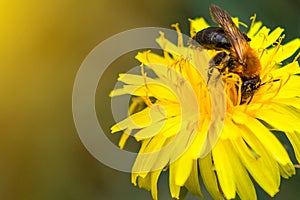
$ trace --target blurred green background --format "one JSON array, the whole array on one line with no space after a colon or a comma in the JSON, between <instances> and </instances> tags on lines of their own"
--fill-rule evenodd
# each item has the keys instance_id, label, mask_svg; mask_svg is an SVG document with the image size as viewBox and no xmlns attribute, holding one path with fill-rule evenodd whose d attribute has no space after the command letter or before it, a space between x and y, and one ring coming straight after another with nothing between
<instances>
[{"instance_id":1,"label":"blurred green background","mask_svg":"<svg viewBox=\"0 0 300 200\"><path fill-rule=\"evenodd\" d=\"M211 2L218 4L234 16L239 16L244 22L249 22L249 18L253 13L257 13L257 18L273 29L277 24L285 28L286 37L285 41L299 36L300 25L299 14L300 0L268 0L242 1L234 0L228 1L172 0L162 1L154 0L150 1L134 0L125 1L95 0L56 0L48 1L42 0L10 1L0 0L0 56L1 68L0 89L1 93L0 104L1 119L0 132L1 136L0 145L0 200L32 200L41 199L46 200L85 199L100 200L109 199L113 200L120 199L150 199L150 194L131 185L130 180L130 174L119 172L102 164L92 157L81 143L74 126L72 115L72 89L74 80L81 63L90 51L100 42L113 35L132 28L148 26L164 27L169 28L172 23L179 22L184 32L188 34L188 18L204 16L211 22L209 15L208 8ZM97 111L103 129L109 134L109 127L114 123L110 111L108 93L112 88L118 73L126 71L131 66L136 65L132 54L130 59L120 59L115 62L106 73L105 79L101 80L106 86L99 89L97 96ZM296 175L291 180L283 181L280 192L275 199L299 199L300 176ZM165 175L163 175L159 192L161 199L170 199ZM269 199L263 192L259 191L261 199ZM110 137L114 141L118 141L119 135ZM187 199L195 199L190 195Z\"/></svg>"}]
</instances>

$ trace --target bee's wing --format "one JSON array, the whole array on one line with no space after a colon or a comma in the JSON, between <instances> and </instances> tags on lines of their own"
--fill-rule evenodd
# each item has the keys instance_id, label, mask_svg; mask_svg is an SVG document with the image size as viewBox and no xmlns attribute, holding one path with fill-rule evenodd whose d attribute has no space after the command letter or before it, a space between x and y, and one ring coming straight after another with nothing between
<instances>
[{"instance_id":1,"label":"bee's wing","mask_svg":"<svg viewBox=\"0 0 300 200\"><path fill-rule=\"evenodd\" d=\"M231 16L225 11L219 7L215 5L211 4L210 9L211 15L216 22L223 28L235 51L239 60L239 61L243 62L243 59L246 47L248 46L248 44L243 34L239 29L234 23L232 20Z\"/></svg>"},{"instance_id":2,"label":"bee's wing","mask_svg":"<svg viewBox=\"0 0 300 200\"><path fill-rule=\"evenodd\" d=\"M219 71L216 67L211 67L211 58L207 51L203 48L196 42L197 48L195 46L191 46L189 58L189 62L194 66L201 76L203 80L199 82L198 86L203 84L203 81L208 90L209 95L203 94L200 95L201 101L198 103L204 104L208 109L210 114L209 118L204 115L201 115L201 121L203 116L205 119L201 125L202 128L207 127L208 129L206 133L200 154L201 159L202 158L209 154L218 140L221 134L224 122L226 111L226 96L224 86L222 81L222 77ZM205 113L205 111L202 112Z\"/></svg>"}]
</instances>

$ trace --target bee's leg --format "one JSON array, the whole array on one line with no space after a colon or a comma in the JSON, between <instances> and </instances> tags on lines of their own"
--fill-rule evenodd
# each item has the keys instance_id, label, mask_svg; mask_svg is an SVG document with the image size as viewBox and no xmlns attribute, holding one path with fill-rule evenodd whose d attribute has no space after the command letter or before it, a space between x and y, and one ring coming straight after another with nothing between
<instances>
[{"instance_id":1,"label":"bee's leg","mask_svg":"<svg viewBox=\"0 0 300 200\"><path fill-rule=\"evenodd\" d=\"M265 82L259 85L262 86L269 83L280 81L280 79L276 79L272 80Z\"/></svg>"},{"instance_id":2,"label":"bee's leg","mask_svg":"<svg viewBox=\"0 0 300 200\"><path fill-rule=\"evenodd\" d=\"M245 104L249 105L247 104L250 104L251 100L252 101L254 94L255 93L252 93L249 100L244 101L248 103ZM241 100L241 102L242 102L242 101Z\"/></svg>"},{"instance_id":3,"label":"bee's leg","mask_svg":"<svg viewBox=\"0 0 300 200\"><path fill-rule=\"evenodd\" d=\"M208 83L210 79L214 69L221 64L227 62L229 55L225 52L220 52L214 56L210 61L209 63L208 76Z\"/></svg>"},{"instance_id":4,"label":"bee's leg","mask_svg":"<svg viewBox=\"0 0 300 200\"><path fill-rule=\"evenodd\" d=\"M209 65L210 63L210 66L214 67L220 65L222 62L223 64L226 59L227 61L227 58L225 58L229 55L225 52L220 52L217 54L211 59Z\"/></svg>"}]
</instances>

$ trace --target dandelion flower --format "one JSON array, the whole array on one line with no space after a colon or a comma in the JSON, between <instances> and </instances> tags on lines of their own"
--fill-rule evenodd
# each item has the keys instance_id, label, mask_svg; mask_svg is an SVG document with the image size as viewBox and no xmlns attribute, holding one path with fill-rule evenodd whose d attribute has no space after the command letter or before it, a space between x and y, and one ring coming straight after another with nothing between
<instances>
[{"instance_id":1,"label":"dandelion flower","mask_svg":"<svg viewBox=\"0 0 300 200\"><path fill-rule=\"evenodd\" d=\"M163 55L156 54L149 51L138 53L136 57L141 63L141 75L127 74L121 74L118 80L124 83L123 87L112 91L111 96L129 94L133 96L128 118L114 125L111 129L112 133L124 131L119 144L123 148L129 135L133 135L136 140L141 143L138 155L132 170L132 184L151 191L152 199L158 199L157 184L160 174L169 169L169 187L172 198L178 199L186 189L193 194L203 197L200 187L199 178L203 181L205 187L214 199L233 199L238 196L242 199L257 199L253 180L272 197L279 192L281 178L288 178L296 173L295 167L297 163L293 163L284 145L276 136L281 135L287 137L293 149L298 165L300 161L300 131L298 127L300 123L300 69L297 61L299 54L289 63L284 65L285 60L293 56L300 46L300 39L295 39L283 45L283 29L279 27L272 31L260 22L255 22L255 14L247 34L251 40L249 44L257 53L261 65L260 86L248 102L241 102L241 80L239 76L222 76L224 99L221 94L217 102L221 105L225 105L225 109L220 111L221 115L217 121L213 121L217 116L212 117L215 108L211 96L211 91L207 85L207 80L199 70L208 68L208 62L219 51L213 50L203 50L191 53L191 48L183 45L182 36L178 24L173 25L178 33L178 41L177 45L166 39L163 33L156 41L164 51ZM190 19L190 36L194 37L197 32L210 26L203 18ZM151 69L156 75L149 77L144 69ZM237 26L243 24L237 18L232 18ZM217 109L224 109L218 105ZM139 108L143 103L144 107Z\"/></svg>"}]
</instances>

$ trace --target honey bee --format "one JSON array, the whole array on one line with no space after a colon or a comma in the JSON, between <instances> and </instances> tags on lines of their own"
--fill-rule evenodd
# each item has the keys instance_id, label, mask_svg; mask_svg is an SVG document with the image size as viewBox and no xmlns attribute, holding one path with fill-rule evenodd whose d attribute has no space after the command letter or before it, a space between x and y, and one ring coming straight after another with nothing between
<instances>
[{"instance_id":1,"label":"honey bee","mask_svg":"<svg viewBox=\"0 0 300 200\"><path fill-rule=\"evenodd\" d=\"M210 13L214 21L222 27L210 27L200 31L196 33L195 37L193 39L200 44L203 48L208 49L213 49L221 52L217 53L212 59L210 63L210 68L217 67L221 74L224 73L232 73L236 74L240 77L242 82L241 87L241 104L250 102L255 92L260 87L261 83L260 74L261 70L261 66L260 61L257 54L255 50L251 48L249 44L250 38L248 38L246 34L242 33L232 20L231 16L225 11L219 7L212 4L210 7Z\"/></svg>"}]
</instances>

